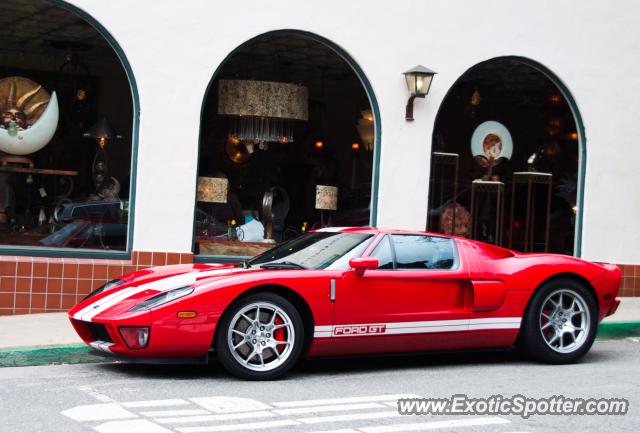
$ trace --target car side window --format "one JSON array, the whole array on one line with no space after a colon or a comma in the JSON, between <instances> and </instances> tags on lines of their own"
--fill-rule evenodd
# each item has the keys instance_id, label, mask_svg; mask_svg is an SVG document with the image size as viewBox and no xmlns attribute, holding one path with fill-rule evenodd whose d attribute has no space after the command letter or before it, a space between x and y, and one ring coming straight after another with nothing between
<instances>
[{"instance_id":1,"label":"car side window","mask_svg":"<svg viewBox=\"0 0 640 433\"><path fill-rule=\"evenodd\" d=\"M396 235L392 235L396 258L396 269L416 269L445 270L452 269L456 262L456 254L453 239L434 236L420 235Z\"/></svg>"},{"instance_id":2,"label":"car side window","mask_svg":"<svg viewBox=\"0 0 640 433\"><path fill-rule=\"evenodd\" d=\"M379 265L377 269L381 269L390 270L394 269L393 262L393 254L390 243L389 236L385 236L376 247L371 255L373 257L378 258Z\"/></svg>"}]
</instances>

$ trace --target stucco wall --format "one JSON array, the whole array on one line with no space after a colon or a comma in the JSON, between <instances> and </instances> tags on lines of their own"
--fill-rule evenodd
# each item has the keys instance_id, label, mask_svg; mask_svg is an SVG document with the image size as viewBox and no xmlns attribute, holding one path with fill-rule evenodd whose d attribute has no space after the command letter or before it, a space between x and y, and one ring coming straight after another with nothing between
<instances>
[{"instance_id":1,"label":"stucco wall","mask_svg":"<svg viewBox=\"0 0 640 433\"><path fill-rule=\"evenodd\" d=\"M371 82L381 109L382 143L378 225L422 229L426 220L431 134L437 110L448 89L465 70L482 60L505 55L527 56L551 69L568 87L578 105L586 128L587 160L582 253L584 258L622 263L640 263L640 229L640 201L638 194L640 151L640 79L640 28L637 23L640 4L631 0L614 2L590 1L421 1L388 2L326 0L322 2L280 1L185 1L71 0L109 30L124 50L137 80L141 105L134 250L188 252L191 247L200 110L205 90L215 69L230 51L252 37L275 29L301 29L328 38L346 50L358 63ZM407 91L401 73L419 62L438 71L428 99L416 101L414 123L403 120Z\"/></svg>"}]
</instances>

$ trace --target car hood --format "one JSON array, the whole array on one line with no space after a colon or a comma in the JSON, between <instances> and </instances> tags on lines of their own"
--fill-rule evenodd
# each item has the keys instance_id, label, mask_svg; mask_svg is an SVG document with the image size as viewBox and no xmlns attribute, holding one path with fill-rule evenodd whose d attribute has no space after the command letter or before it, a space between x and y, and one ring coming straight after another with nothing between
<instances>
[{"instance_id":1,"label":"car hood","mask_svg":"<svg viewBox=\"0 0 640 433\"><path fill-rule=\"evenodd\" d=\"M228 277L252 270L228 264L193 264L189 265L175 265L149 268L119 277L124 283L83 300L69 311L69 316L77 320L90 321L95 317L108 310L112 313L121 313L125 312L138 303L159 293L190 285L199 286L205 279L207 282Z\"/></svg>"}]
</instances>

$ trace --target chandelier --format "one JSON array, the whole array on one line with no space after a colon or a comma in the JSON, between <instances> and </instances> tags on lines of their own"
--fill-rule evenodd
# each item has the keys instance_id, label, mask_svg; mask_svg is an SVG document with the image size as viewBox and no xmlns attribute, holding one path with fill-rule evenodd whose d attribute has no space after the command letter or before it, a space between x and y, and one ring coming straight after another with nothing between
<instances>
[{"instance_id":1,"label":"chandelier","mask_svg":"<svg viewBox=\"0 0 640 433\"><path fill-rule=\"evenodd\" d=\"M287 83L250 80L220 80L218 90L218 115L230 116L228 136L241 141L248 141L260 144L272 142L279 142L286 143L294 141L293 130L294 121L308 121L308 87Z\"/></svg>"}]
</instances>

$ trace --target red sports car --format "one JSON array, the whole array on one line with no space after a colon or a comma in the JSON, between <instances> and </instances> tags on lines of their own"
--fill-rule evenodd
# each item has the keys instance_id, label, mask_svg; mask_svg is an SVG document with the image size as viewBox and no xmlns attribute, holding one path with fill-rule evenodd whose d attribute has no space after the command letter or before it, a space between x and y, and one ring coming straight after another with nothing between
<instances>
[{"instance_id":1,"label":"red sports car","mask_svg":"<svg viewBox=\"0 0 640 433\"><path fill-rule=\"evenodd\" d=\"M616 311L621 272L615 265L589 262L572 257L549 254L524 254L474 241L429 233L365 228L338 228L313 231L276 247L244 263L176 265L140 270L104 284L68 312L72 323L81 338L95 349L118 357L145 362L205 362L211 351L229 372L247 379L268 379L280 376L293 367L301 356L324 356L468 349L521 347L531 357L549 363L574 362L588 351L594 340L598 322Z\"/></svg>"}]
</instances>

